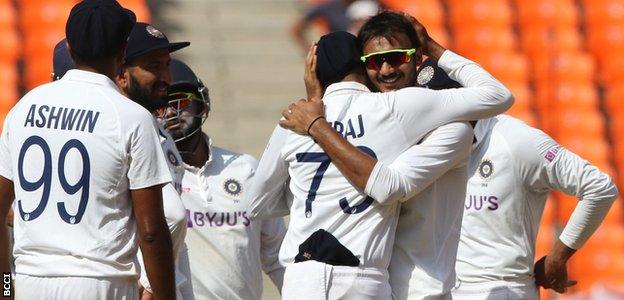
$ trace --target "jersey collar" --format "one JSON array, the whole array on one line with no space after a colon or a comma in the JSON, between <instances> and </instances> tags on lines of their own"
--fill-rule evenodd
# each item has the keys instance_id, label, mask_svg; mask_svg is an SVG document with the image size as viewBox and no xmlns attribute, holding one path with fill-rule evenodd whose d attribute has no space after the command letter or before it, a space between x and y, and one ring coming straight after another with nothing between
<instances>
[{"instance_id":1,"label":"jersey collar","mask_svg":"<svg viewBox=\"0 0 624 300\"><path fill-rule=\"evenodd\" d=\"M183 165L185 169L194 173L201 173L205 172L206 168L207 170L211 164L213 157L213 147L211 138L206 134L203 132L201 132L208 146L208 159L204 165L200 168L197 168L193 166L187 164L183 162Z\"/></svg>"},{"instance_id":2,"label":"jersey collar","mask_svg":"<svg viewBox=\"0 0 624 300\"><path fill-rule=\"evenodd\" d=\"M326 90L324 96L325 97L329 95L349 94L353 94L355 92L370 92L370 90L363 84L357 82L351 81L346 81L344 82L340 82L329 85Z\"/></svg>"},{"instance_id":3,"label":"jersey collar","mask_svg":"<svg viewBox=\"0 0 624 300\"><path fill-rule=\"evenodd\" d=\"M105 86L119 91L118 86L109 78L105 75L93 72L76 69L71 69L59 80L66 81L73 81L86 82L99 85Z\"/></svg>"}]
</instances>

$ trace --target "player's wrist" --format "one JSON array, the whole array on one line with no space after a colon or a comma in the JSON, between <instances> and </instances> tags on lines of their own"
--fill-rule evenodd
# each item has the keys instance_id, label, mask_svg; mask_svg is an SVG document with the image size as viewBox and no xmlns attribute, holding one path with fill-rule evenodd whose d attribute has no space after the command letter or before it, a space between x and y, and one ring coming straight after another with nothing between
<instances>
[{"instance_id":1,"label":"player's wrist","mask_svg":"<svg viewBox=\"0 0 624 300\"><path fill-rule=\"evenodd\" d=\"M317 131L314 129L319 127L318 126L314 126L320 123L328 123L322 121L325 120L325 117L321 115L313 119L309 124L307 128L307 135L312 137L314 138L313 134Z\"/></svg>"},{"instance_id":2,"label":"player's wrist","mask_svg":"<svg viewBox=\"0 0 624 300\"><path fill-rule=\"evenodd\" d=\"M556 263L566 263L572 256L576 251L576 250L569 247L559 240L553 247L548 255L548 258L551 262Z\"/></svg>"}]
</instances>

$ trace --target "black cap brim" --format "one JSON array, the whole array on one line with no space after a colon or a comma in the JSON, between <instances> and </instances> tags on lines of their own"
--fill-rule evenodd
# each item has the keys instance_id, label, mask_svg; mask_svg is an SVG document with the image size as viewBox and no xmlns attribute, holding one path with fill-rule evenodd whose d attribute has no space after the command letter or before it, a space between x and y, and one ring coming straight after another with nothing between
<instances>
[{"instance_id":1,"label":"black cap brim","mask_svg":"<svg viewBox=\"0 0 624 300\"><path fill-rule=\"evenodd\" d=\"M176 43L171 43L163 45L160 45L150 48L144 50L136 53L132 53L131 55L127 55L126 60L127 61L131 61L131 60L148 53L154 51L164 49L168 49L170 53L174 52L189 46L192 43L188 42L174 42Z\"/></svg>"}]
</instances>

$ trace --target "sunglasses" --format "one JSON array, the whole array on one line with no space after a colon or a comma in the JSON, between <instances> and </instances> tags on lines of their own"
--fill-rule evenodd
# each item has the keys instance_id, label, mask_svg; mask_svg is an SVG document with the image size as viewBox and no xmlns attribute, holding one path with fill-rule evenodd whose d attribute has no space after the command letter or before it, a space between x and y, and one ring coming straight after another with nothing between
<instances>
[{"instance_id":1,"label":"sunglasses","mask_svg":"<svg viewBox=\"0 0 624 300\"><path fill-rule=\"evenodd\" d=\"M365 55L360 58L365 64L368 69L380 70L384 62L386 62L392 66L395 67L400 65L411 61L411 57L416 53L416 49L413 48L409 49L395 49L384 51L376 52Z\"/></svg>"},{"instance_id":2,"label":"sunglasses","mask_svg":"<svg viewBox=\"0 0 624 300\"><path fill-rule=\"evenodd\" d=\"M187 108L191 105L193 101L199 100L194 93L179 92L169 94L166 98L167 102L167 106L159 108L155 111L157 116L164 116L167 108L170 108L177 112L181 111Z\"/></svg>"}]
</instances>

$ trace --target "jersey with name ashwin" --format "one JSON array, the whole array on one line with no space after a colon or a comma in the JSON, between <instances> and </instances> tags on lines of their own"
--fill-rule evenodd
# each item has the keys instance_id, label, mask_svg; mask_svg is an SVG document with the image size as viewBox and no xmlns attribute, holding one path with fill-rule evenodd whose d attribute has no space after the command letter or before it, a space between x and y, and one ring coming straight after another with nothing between
<instances>
[{"instance_id":1,"label":"jersey with name ashwin","mask_svg":"<svg viewBox=\"0 0 624 300\"><path fill-rule=\"evenodd\" d=\"M617 194L617 190L608 176L582 158L562 147L546 134L510 116L501 115L493 118L479 121L475 128L477 143L472 154L469 169L469 176L456 269L461 284L480 283L492 281L530 281L533 277L535 242L548 193L554 189L579 197L580 202L559 239L568 246L577 249L591 235L607 212ZM585 211L589 211L591 216L585 219Z\"/></svg>"},{"instance_id":2,"label":"jersey with name ashwin","mask_svg":"<svg viewBox=\"0 0 624 300\"><path fill-rule=\"evenodd\" d=\"M398 202L387 205L382 205L355 188L350 183L331 162L329 158L313 140L278 127L274 132L260 162L251 190L252 216L262 218L264 214L277 214L280 206L274 204L286 199L291 201L289 226L280 253L280 259L285 264L294 262L300 244L319 228L331 233L360 259L361 267L371 267L385 270L388 266L399 209ZM383 162L390 162L436 127L457 119L465 120L492 115L501 112L512 104L513 98L507 89L477 65L447 50L438 63L453 77L470 88L436 91L419 88L409 88L389 93L371 93L364 85L354 82L342 82L333 84L328 87L323 99L327 121L352 144Z\"/></svg>"},{"instance_id":3,"label":"jersey with name ashwin","mask_svg":"<svg viewBox=\"0 0 624 300\"><path fill-rule=\"evenodd\" d=\"M80 70L70 70L61 80L38 87L23 97L8 115L0 141L0 154L3 158L0 164L0 175L13 181L15 189L15 243L14 247L16 273L37 276L134 277L138 275L136 261L137 245L130 190L146 188L170 182L171 176L161 150L153 118L144 108L122 96L114 83L104 75Z\"/></svg>"},{"instance_id":4,"label":"jersey with name ashwin","mask_svg":"<svg viewBox=\"0 0 624 300\"><path fill-rule=\"evenodd\" d=\"M247 193L257 165L257 160L247 154L239 154L219 147L213 146L208 136L204 136L209 146L209 159L201 169L184 164L185 171L182 183L182 198L187 209L187 221L188 231L186 239L188 254L187 266L181 266L192 280L193 294L196 299L236 299L247 300L260 299L262 295L262 271L268 274L279 289L283 275L283 269L278 260L279 249L285 233L284 221L282 217L266 220L250 220L248 213Z\"/></svg>"}]
</instances>

